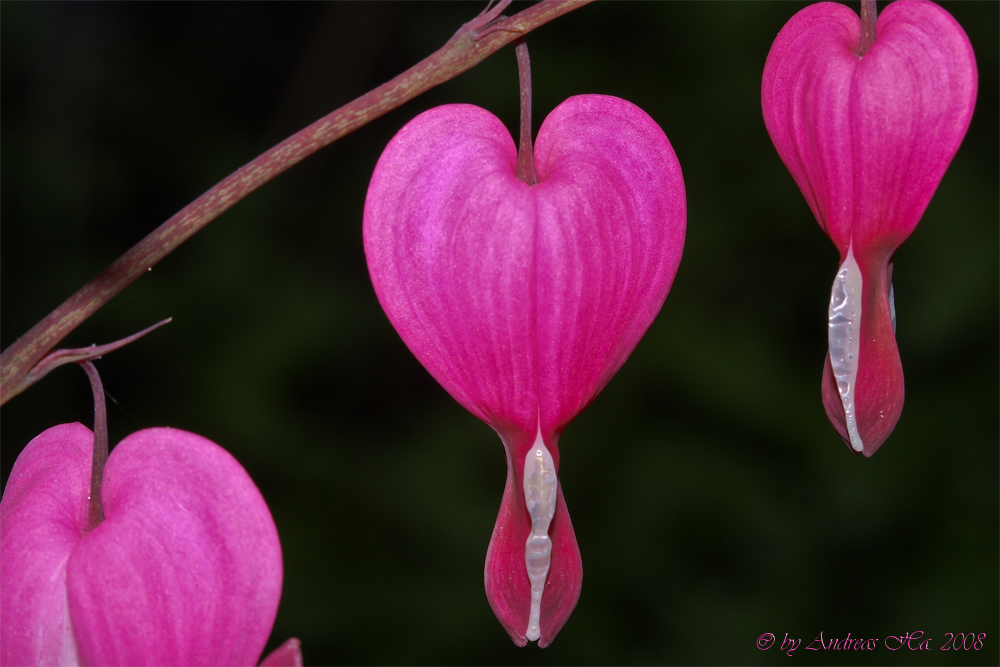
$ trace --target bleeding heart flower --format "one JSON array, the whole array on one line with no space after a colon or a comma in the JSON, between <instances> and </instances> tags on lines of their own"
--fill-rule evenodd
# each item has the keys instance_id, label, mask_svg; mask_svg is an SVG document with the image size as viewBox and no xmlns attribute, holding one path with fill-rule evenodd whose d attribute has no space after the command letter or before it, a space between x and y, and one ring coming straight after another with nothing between
<instances>
[{"instance_id":1,"label":"bleeding heart flower","mask_svg":"<svg viewBox=\"0 0 1000 667\"><path fill-rule=\"evenodd\" d=\"M170 428L147 429L130 435L113 450L104 469L102 494L105 520L88 532L88 514L94 434L80 423L52 427L31 441L17 459L0 504L0 613L0 662L4 665L127 665L182 664L188 665L257 664L277 613L282 581L282 559L276 528L262 496L241 465L223 449L198 435ZM269 657L273 664L302 664L297 640L292 640Z\"/></svg>"},{"instance_id":2,"label":"bleeding heart flower","mask_svg":"<svg viewBox=\"0 0 1000 667\"><path fill-rule=\"evenodd\" d=\"M830 352L825 364L822 386L824 405L831 423L853 450L871 456L891 433L901 413L904 395L902 367L895 338L895 318L891 281L893 253L915 228L968 129L976 97L977 73L972 47L962 28L943 8L923 0L899 0L890 4L867 33L860 17L843 5L823 1L800 10L781 30L768 55L763 74L762 103L764 122L781 158L799 186L820 225L838 247L841 263L832 293L829 324ZM865 12L874 21L873 1Z\"/></svg>"},{"instance_id":3,"label":"bleeding heart flower","mask_svg":"<svg viewBox=\"0 0 1000 667\"><path fill-rule=\"evenodd\" d=\"M508 474L503 499L488 551L485 574L486 593L496 615L518 646L531 639L546 647L567 620L578 599L582 581L581 557L556 473L559 462L558 440L566 425L592 401L628 357L664 302L680 262L685 230L686 206L681 170L666 135L640 108L613 96L587 95L568 98L543 121L533 155L538 184L531 186L517 178L518 156L511 135L493 114L468 104L434 108L413 119L394 137L379 160L369 188L364 211L364 243L374 289L388 317L412 352L454 398L499 433L507 453Z\"/></svg>"}]
</instances>

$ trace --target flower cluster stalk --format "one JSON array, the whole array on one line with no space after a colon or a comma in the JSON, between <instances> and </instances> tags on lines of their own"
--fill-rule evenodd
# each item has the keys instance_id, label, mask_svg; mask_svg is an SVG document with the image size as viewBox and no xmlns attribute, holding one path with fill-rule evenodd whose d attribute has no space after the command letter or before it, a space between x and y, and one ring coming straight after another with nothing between
<instances>
[{"instance_id":1,"label":"flower cluster stalk","mask_svg":"<svg viewBox=\"0 0 1000 667\"><path fill-rule=\"evenodd\" d=\"M442 48L402 74L324 117L278 144L231 174L188 205L139 242L0 354L0 405L30 386L29 373L61 340L106 303L190 237L254 190L311 154L434 87L451 79L476 65L488 56L532 30L593 0L543 0L511 17L499 17L500 12L509 4L509 0L499 4L463 26Z\"/></svg>"}]
</instances>

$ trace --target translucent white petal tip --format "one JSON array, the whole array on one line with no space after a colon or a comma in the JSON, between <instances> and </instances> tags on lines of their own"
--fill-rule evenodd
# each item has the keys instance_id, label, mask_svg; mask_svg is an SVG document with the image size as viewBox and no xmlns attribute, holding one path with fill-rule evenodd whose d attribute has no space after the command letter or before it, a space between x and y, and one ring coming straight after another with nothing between
<instances>
[{"instance_id":1,"label":"translucent white petal tip","mask_svg":"<svg viewBox=\"0 0 1000 667\"><path fill-rule=\"evenodd\" d=\"M534 641L540 638L539 620L541 600L545 582L550 566L552 544L548 534L549 526L554 516L557 495L558 481L552 456L545 446L540 431L525 460L523 484L526 505L532 522L532 531L527 540L525 548L525 564L531 588L531 602L529 620L526 636L528 640Z\"/></svg>"},{"instance_id":2,"label":"translucent white petal tip","mask_svg":"<svg viewBox=\"0 0 1000 667\"><path fill-rule=\"evenodd\" d=\"M846 423L851 446L857 452L863 451L863 444L857 429L854 399L860 347L860 325L862 313L861 297L862 293L862 275L853 254L853 246L850 246L847 256L841 265L834 281L829 309L829 351L833 373L845 412Z\"/></svg>"}]
</instances>

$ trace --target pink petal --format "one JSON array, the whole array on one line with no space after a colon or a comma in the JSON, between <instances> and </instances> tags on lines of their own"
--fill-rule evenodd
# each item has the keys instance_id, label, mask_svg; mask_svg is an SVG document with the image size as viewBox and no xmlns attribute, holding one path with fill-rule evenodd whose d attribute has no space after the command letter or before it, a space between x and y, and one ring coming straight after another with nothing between
<instances>
[{"instance_id":1,"label":"pink petal","mask_svg":"<svg viewBox=\"0 0 1000 667\"><path fill-rule=\"evenodd\" d=\"M301 642L296 638L291 638L269 654L260 662L260 667L303 667L303 658L301 650Z\"/></svg>"},{"instance_id":2,"label":"pink petal","mask_svg":"<svg viewBox=\"0 0 1000 667\"><path fill-rule=\"evenodd\" d=\"M69 604L81 657L87 664L183 664L190 665L257 664L276 615L282 580L281 554L276 529L263 498L243 468L229 453L203 437L175 429L157 428L140 431L126 438L111 453L103 476L105 521L82 539L68 561Z\"/></svg>"},{"instance_id":3,"label":"pink petal","mask_svg":"<svg viewBox=\"0 0 1000 667\"><path fill-rule=\"evenodd\" d=\"M977 91L977 70L971 45L960 25L939 5L921 0L889 3L878 19L875 43L859 63L852 90L852 128L854 139L856 201L853 233L858 245L881 244L895 247L913 232L967 131L973 113Z\"/></svg>"},{"instance_id":4,"label":"pink petal","mask_svg":"<svg viewBox=\"0 0 1000 667\"><path fill-rule=\"evenodd\" d=\"M904 396L903 373L890 316L889 296L891 255L915 228L969 127L977 90L977 71L971 45L958 23L944 9L923 0L900 0L889 5L878 18L875 43L859 58L860 18L843 4L824 2L808 6L795 15L780 32L768 56L762 81L762 111L768 132L819 223L836 245L843 263L851 246L862 276L860 351L853 401L865 456L871 456L891 433L901 413ZM844 409L828 357L822 384L824 407L836 430L847 440Z\"/></svg>"},{"instance_id":5,"label":"pink petal","mask_svg":"<svg viewBox=\"0 0 1000 667\"><path fill-rule=\"evenodd\" d=\"M533 188L516 179L516 148L506 128L490 112L467 105L448 105L425 112L406 125L389 144L373 174L365 209L365 245L373 285L386 313L414 354L461 404L502 433L512 428L534 435L541 409L543 434L557 433L592 400L628 356L662 305L677 269L683 245L686 209L679 164L663 131L644 112L622 99L586 94L565 100L542 124L535 149L539 184Z\"/></svg>"},{"instance_id":6,"label":"pink petal","mask_svg":"<svg viewBox=\"0 0 1000 667\"><path fill-rule=\"evenodd\" d=\"M542 433L558 433L594 399L629 356L661 308L680 264L685 232L686 202L680 165L664 132L645 112L630 103L613 97L585 95L567 99L546 118L539 131L535 149L538 184L533 190L537 207L535 258L537 305L535 322Z\"/></svg>"},{"instance_id":7,"label":"pink petal","mask_svg":"<svg viewBox=\"0 0 1000 667\"><path fill-rule=\"evenodd\" d=\"M379 160L366 199L364 231L366 252L375 292L391 321L413 353L456 400L499 432L508 452L508 482L487 560L487 591L495 611L515 641L524 644L529 590L524 565L524 540L530 525L521 487L524 458L539 429L558 467L557 436L607 383L633 349L663 303L677 269L683 245L686 211L681 170L668 140L656 123L634 105L613 97L586 95L567 99L542 123L535 150L539 183L533 188L516 179L516 149L507 129L491 113L465 104L438 107L416 117L395 136ZM549 643L575 605L582 577L575 537L561 495L549 534L555 545L542 608L542 645Z\"/></svg>"},{"instance_id":8,"label":"pink petal","mask_svg":"<svg viewBox=\"0 0 1000 667\"><path fill-rule=\"evenodd\" d=\"M525 567L525 545L531 526L520 481L523 477L524 459L511 463L509 451L530 447L516 442L513 446L505 444L508 454L508 474L500 509L488 549L484 580L488 600L496 616L517 646L527 645L526 632L530 611L530 586ZM551 566L546 581L541 605L539 646L543 648L550 645L575 608L582 589L582 560L562 490L559 486L555 515L548 531L552 544ZM555 458L558 454L553 445L547 445Z\"/></svg>"},{"instance_id":9,"label":"pink petal","mask_svg":"<svg viewBox=\"0 0 1000 667\"><path fill-rule=\"evenodd\" d=\"M959 24L941 7L923 0L900 0L887 6L878 18L875 44L859 59L860 19L852 10L838 3L823 2L808 6L795 15L780 32L768 56L763 76L762 105L765 124L779 153L803 193L819 223L837 245L843 260L853 234L856 252L875 244L886 257L913 231L964 136L973 111L977 88L977 72L971 44Z\"/></svg>"},{"instance_id":10,"label":"pink petal","mask_svg":"<svg viewBox=\"0 0 1000 667\"><path fill-rule=\"evenodd\" d=\"M855 406L857 423L865 457L871 457L891 434L901 415L905 396L903 371L894 333L888 298L889 285L891 281L891 264L870 265L867 258L857 258L865 278L863 284L859 363L856 384ZM844 407L834 378L830 355L825 357L821 388L825 412L838 434L849 444Z\"/></svg>"},{"instance_id":11,"label":"pink petal","mask_svg":"<svg viewBox=\"0 0 1000 667\"><path fill-rule=\"evenodd\" d=\"M808 6L799 12L787 23L773 43L765 64L762 89L762 106L764 121L776 149L798 185L820 225L842 250L842 257L846 255L854 213L853 196L853 146L850 140L850 87L858 61L857 52L860 35L860 18L852 11L839 3L821 2Z\"/></svg>"},{"instance_id":12,"label":"pink petal","mask_svg":"<svg viewBox=\"0 0 1000 667\"><path fill-rule=\"evenodd\" d=\"M535 204L530 187L516 179L516 151L510 135L497 118L482 109L464 104L434 108L412 119L389 143L374 172L365 205L364 240L370 273L377 296L395 328L417 358L465 408L500 431L517 430L534 432L538 419L538 392L535 368L535 316L537 292L534 265Z\"/></svg>"},{"instance_id":13,"label":"pink petal","mask_svg":"<svg viewBox=\"0 0 1000 667\"><path fill-rule=\"evenodd\" d=\"M72 551L87 530L93 441L93 433L81 424L75 423L52 427L33 439L17 457L0 505L0 663L7 665L78 665L77 651L67 605L66 564Z\"/></svg>"}]
</instances>

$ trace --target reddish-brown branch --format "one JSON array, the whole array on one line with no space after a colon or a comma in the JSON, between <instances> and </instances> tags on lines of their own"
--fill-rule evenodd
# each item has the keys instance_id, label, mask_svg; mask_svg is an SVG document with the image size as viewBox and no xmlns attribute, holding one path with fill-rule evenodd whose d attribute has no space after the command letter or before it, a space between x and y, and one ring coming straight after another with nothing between
<instances>
[{"instance_id":1,"label":"reddish-brown branch","mask_svg":"<svg viewBox=\"0 0 1000 667\"><path fill-rule=\"evenodd\" d=\"M543 0L511 17L494 18L507 3L503 3L466 24L439 50L399 76L324 117L280 143L230 175L172 217L133 247L0 354L0 405L32 384L27 379L30 371L49 351L82 322L178 246L251 192L304 158L424 92L471 68L499 49L547 22L593 0Z\"/></svg>"}]
</instances>

